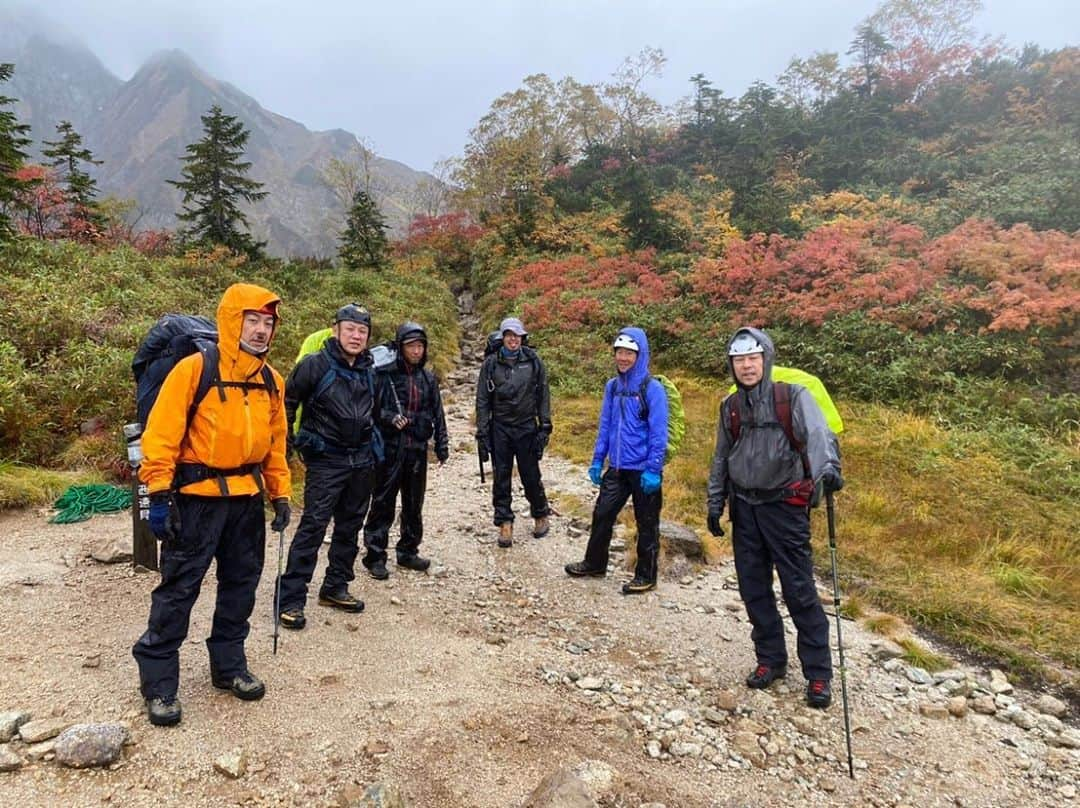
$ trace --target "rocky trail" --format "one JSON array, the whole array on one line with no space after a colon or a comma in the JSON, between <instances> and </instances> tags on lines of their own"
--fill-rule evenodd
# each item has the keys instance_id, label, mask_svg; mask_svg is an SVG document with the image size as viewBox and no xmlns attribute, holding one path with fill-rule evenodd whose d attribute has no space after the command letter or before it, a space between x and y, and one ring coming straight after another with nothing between
<instances>
[{"instance_id":1,"label":"rocky trail","mask_svg":"<svg viewBox=\"0 0 1080 808\"><path fill-rule=\"evenodd\" d=\"M359 567L353 589L368 605L359 616L309 604L306 630L282 633L277 656L271 654L271 608L277 537L268 537L267 560L247 648L251 668L267 682L267 698L247 704L211 687L203 639L209 632L215 582L209 575L181 655L184 721L176 728L154 729L145 720L130 646L144 629L154 574L136 574L129 563L105 564L90 557L130 534L130 515L100 516L76 525L49 525L44 510L0 515L0 804L11 806L377 805L563 808L815 805L930 806L1075 805L1080 781L1080 733L1066 703L1015 687L998 672L966 666L933 675L902 662L899 648L848 620L844 624L856 778L848 778L839 679L832 708L817 712L804 707L798 666L768 691L748 691L741 682L755 660L731 564L709 567L668 552L656 592L624 598L618 584L630 575L620 550L606 579L569 580L561 567L582 556L588 525L580 519L554 516L550 535L534 540L524 498L512 549L498 549L490 516L490 485L480 485L470 422L477 356L469 355L445 383L452 453L447 466L430 470L423 551L436 562L426 574L391 567L390 580L375 582ZM73 736L60 730L84 722L120 723L109 738L120 756L103 766L71 768ZM549 457L542 466L549 495L590 503L593 494L583 468ZM476 320L464 313L468 334L479 333Z\"/></svg>"}]
</instances>

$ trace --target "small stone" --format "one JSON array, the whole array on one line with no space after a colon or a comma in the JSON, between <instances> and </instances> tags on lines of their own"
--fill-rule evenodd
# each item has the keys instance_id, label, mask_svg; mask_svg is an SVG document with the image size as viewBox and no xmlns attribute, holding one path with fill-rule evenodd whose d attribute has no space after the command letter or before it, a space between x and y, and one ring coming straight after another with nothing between
<instances>
[{"instance_id":1,"label":"small stone","mask_svg":"<svg viewBox=\"0 0 1080 808\"><path fill-rule=\"evenodd\" d=\"M975 712L986 715L994 715L997 711L996 705L992 696L986 695L979 695L971 701L971 709Z\"/></svg>"},{"instance_id":2,"label":"small stone","mask_svg":"<svg viewBox=\"0 0 1080 808\"><path fill-rule=\"evenodd\" d=\"M1013 724L1024 730L1032 730L1037 724L1037 720L1031 713L1022 709L1017 709L1009 715Z\"/></svg>"},{"instance_id":3,"label":"small stone","mask_svg":"<svg viewBox=\"0 0 1080 808\"><path fill-rule=\"evenodd\" d=\"M902 657L905 652L903 648L891 640L883 639L879 639L871 641L870 656L877 661L884 662Z\"/></svg>"},{"instance_id":4,"label":"small stone","mask_svg":"<svg viewBox=\"0 0 1080 808\"><path fill-rule=\"evenodd\" d=\"M937 719L947 719L950 714L946 705L935 703L924 703L919 705L920 714L926 718Z\"/></svg>"},{"instance_id":5,"label":"small stone","mask_svg":"<svg viewBox=\"0 0 1080 808\"><path fill-rule=\"evenodd\" d=\"M122 748L130 738L130 734L126 726L116 723L98 723L96 724L77 724L63 731L56 739L55 749L57 761L66 766L73 768L81 768L107 766L115 762L120 756Z\"/></svg>"},{"instance_id":6,"label":"small stone","mask_svg":"<svg viewBox=\"0 0 1080 808\"><path fill-rule=\"evenodd\" d=\"M522 808L590 808L596 805L585 783L574 772L567 768L559 768L546 775L523 803Z\"/></svg>"},{"instance_id":7,"label":"small stone","mask_svg":"<svg viewBox=\"0 0 1080 808\"><path fill-rule=\"evenodd\" d=\"M690 757L697 758L701 757L702 752L702 748L700 744L689 742L683 742L679 741L672 744L669 750L672 755L678 757Z\"/></svg>"},{"instance_id":8,"label":"small stone","mask_svg":"<svg viewBox=\"0 0 1080 808\"><path fill-rule=\"evenodd\" d=\"M576 682L578 688L583 690L596 691L603 689L604 684L602 679L592 676L584 676Z\"/></svg>"},{"instance_id":9,"label":"small stone","mask_svg":"<svg viewBox=\"0 0 1080 808\"><path fill-rule=\"evenodd\" d=\"M527 743L530 738L529 734L527 732L523 732L515 739L519 743Z\"/></svg>"},{"instance_id":10,"label":"small stone","mask_svg":"<svg viewBox=\"0 0 1080 808\"><path fill-rule=\"evenodd\" d=\"M731 713L736 711L738 704L736 694L730 690L722 690L717 693L714 702L716 708Z\"/></svg>"},{"instance_id":11,"label":"small stone","mask_svg":"<svg viewBox=\"0 0 1080 808\"><path fill-rule=\"evenodd\" d=\"M933 683L933 678L925 669L915 666L908 666L905 671L905 675L910 682L917 684L929 685Z\"/></svg>"},{"instance_id":12,"label":"small stone","mask_svg":"<svg viewBox=\"0 0 1080 808\"><path fill-rule=\"evenodd\" d=\"M1069 728L1062 731L1055 737L1049 741L1055 745L1070 749L1080 749L1080 730L1073 728Z\"/></svg>"},{"instance_id":13,"label":"small stone","mask_svg":"<svg viewBox=\"0 0 1080 808\"><path fill-rule=\"evenodd\" d=\"M391 596L389 601L391 605L399 606L402 605L402 599L397 596Z\"/></svg>"},{"instance_id":14,"label":"small stone","mask_svg":"<svg viewBox=\"0 0 1080 808\"><path fill-rule=\"evenodd\" d=\"M214 762L213 766L214 770L232 779L238 779L246 773L247 767L247 758L245 750L238 747L219 756Z\"/></svg>"},{"instance_id":15,"label":"small stone","mask_svg":"<svg viewBox=\"0 0 1080 808\"><path fill-rule=\"evenodd\" d=\"M953 716L957 718L962 718L967 714L968 706L967 699L963 696L954 696L949 699L947 703L948 712Z\"/></svg>"},{"instance_id":16,"label":"small stone","mask_svg":"<svg viewBox=\"0 0 1080 808\"><path fill-rule=\"evenodd\" d=\"M31 714L26 712L18 711L10 711L0 713L0 743L6 743L12 739L16 734L20 727L31 719Z\"/></svg>"},{"instance_id":17,"label":"small stone","mask_svg":"<svg viewBox=\"0 0 1080 808\"><path fill-rule=\"evenodd\" d=\"M326 687L341 684L343 680L341 674L332 673L330 674L324 674L320 676L319 681L320 686Z\"/></svg>"},{"instance_id":18,"label":"small stone","mask_svg":"<svg viewBox=\"0 0 1080 808\"><path fill-rule=\"evenodd\" d=\"M30 744L38 743L55 737L73 724L73 722L62 718L45 718L25 722L19 729L19 736L25 743Z\"/></svg>"},{"instance_id":19,"label":"small stone","mask_svg":"<svg viewBox=\"0 0 1080 808\"><path fill-rule=\"evenodd\" d=\"M994 669L990 671L990 692L996 695L1003 694L1008 694L1013 692L1013 686L1008 680L1005 674L1000 670Z\"/></svg>"},{"instance_id":20,"label":"small stone","mask_svg":"<svg viewBox=\"0 0 1080 808\"><path fill-rule=\"evenodd\" d=\"M1068 712L1068 706L1062 701L1049 694L1045 694L1040 696L1035 705L1038 712L1056 717L1061 718Z\"/></svg>"},{"instance_id":21,"label":"small stone","mask_svg":"<svg viewBox=\"0 0 1080 808\"><path fill-rule=\"evenodd\" d=\"M24 762L22 757L6 747L0 747L0 772L8 772L15 771L23 766Z\"/></svg>"},{"instance_id":22,"label":"small stone","mask_svg":"<svg viewBox=\"0 0 1080 808\"><path fill-rule=\"evenodd\" d=\"M822 790L830 793L836 791L836 782L832 779L827 777L823 777L818 779L818 787Z\"/></svg>"},{"instance_id":23,"label":"small stone","mask_svg":"<svg viewBox=\"0 0 1080 808\"><path fill-rule=\"evenodd\" d=\"M764 768L766 761L766 756L764 751L758 743L757 735L751 732L740 731L735 733L731 745L735 752L758 768Z\"/></svg>"},{"instance_id":24,"label":"small stone","mask_svg":"<svg viewBox=\"0 0 1080 808\"><path fill-rule=\"evenodd\" d=\"M1072 800L1076 798L1077 794L1077 790L1075 786L1071 784L1065 784L1058 789L1058 794L1067 800Z\"/></svg>"},{"instance_id":25,"label":"small stone","mask_svg":"<svg viewBox=\"0 0 1080 808\"><path fill-rule=\"evenodd\" d=\"M391 784L379 782L368 786L357 801L349 803L350 808L405 808L405 802L398 788Z\"/></svg>"},{"instance_id":26,"label":"small stone","mask_svg":"<svg viewBox=\"0 0 1080 808\"><path fill-rule=\"evenodd\" d=\"M1038 726L1049 733L1061 733L1064 728L1064 726L1060 719L1050 715L1043 714L1038 716Z\"/></svg>"},{"instance_id":27,"label":"small stone","mask_svg":"<svg viewBox=\"0 0 1080 808\"><path fill-rule=\"evenodd\" d=\"M650 758L657 759L662 755L662 749L660 743L656 740L649 740L646 745L646 751Z\"/></svg>"},{"instance_id":28,"label":"small stone","mask_svg":"<svg viewBox=\"0 0 1080 808\"><path fill-rule=\"evenodd\" d=\"M669 554L679 554L691 559L700 559L704 557L704 552L701 540L695 531L683 525L665 520L661 520L659 524L659 531L661 539Z\"/></svg>"},{"instance_id":29,"label":"small stone","mask_svg":"<svg viewBox=\"0 0 1080 808\"><path fill-rule=\"evenodd\" d=\"M380 757L389 754L390 750L388 743L379 739L373 739L364 744L364 753L370 757Z\"/></svg>"},{"instance_id":30,"label":"small stone","mask_svg":"<svg viewBox=\"0 0 1080 808\"><path fill-rule=\"evenodd\" d=\"M26 754L31 761L37 761L45 759L51 759L55 753L55 739L50 739L30 745L26 750Z\"/></svg>"},{"instance_id":31,"label":"small stone","mask_svg":"<svg viewBox=\"0 0 1080 808\"><path fill-rule=\"evenodd\" d=\"M687 720L688 716L687 712L679 709L675 709L664 714L663 719L664 721L673 726L678 726L682 724Z\"/></svg>"},{"instance_id":32,"label":"small stone","mask_svg":"<svg viewBox=\"0 0 1080 808\"><path fill-rule=\"evenodd\" d=\"M87 656L82 660L82 668L91 668L91 669L100 667L101 659L101 653L96 653Z\"/></svg>"},{"instance_id":33,"label":"small stone","mask_svg":"<svg viewBox=\"0 0 1080 808\"><path fill-rule=\"evenodd\" d=\"M120 536L105 538L91 551L91 556L95 561L105 564L114 564L131 562L133 558L133 537L129 530Z\"/></svg>"},{"instance_id":34,"label":"small stone","mask_svg":"<svg viewBox=\"0 0 1080 808\"><path fill-rule=\"evenodd\" d=\"M707 722L718 725L726 722L727 714L728 713L707 707L702 710L702 716Z\"/></svg>"}]
</instances>

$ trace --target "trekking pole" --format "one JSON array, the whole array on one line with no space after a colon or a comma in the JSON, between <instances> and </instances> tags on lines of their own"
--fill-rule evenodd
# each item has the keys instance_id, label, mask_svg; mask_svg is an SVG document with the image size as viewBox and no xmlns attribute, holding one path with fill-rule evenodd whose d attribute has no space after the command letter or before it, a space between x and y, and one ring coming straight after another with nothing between
<instances>
[{"instance_id":1,"label":"trekking pole","mask_svg":"<svg viewBox=\"0 0 1080 808\"><path fill-rule=\"evenodd\" d=\"M482 449L478 444L478 457L480 476L482 484L486 484L483 455L482 453Z\"/></svg>"},{"instance_id":2,"label":"trekking pole","mask_svg":"<svg viewBox=\"0 0 1080 808\"><path fill-rule=\"evenodd\" d=\"M840 603L837 562L835 527L835 515L833 493L829 491L826 497L829 545L830 549L834 595L833 602L836 620L841 686L849 775L854 780L854 775L849 708L846 679L846 671L841 626Z\"/></svg>"},{"instance_id":3,"label":"trekking pole","mask_svg":"<svg viewBox=\"0 0 1080 808\"><path fill-rule=\"evenodd\" d=\"M283 527L278 533L279 538L278 547L278 570L275 588L274 607L273 655L276 655L278 645L280 622L280 602L281 584L283 573L283 564L284 536L285 530Z\"/></svg>"}]
</instances>

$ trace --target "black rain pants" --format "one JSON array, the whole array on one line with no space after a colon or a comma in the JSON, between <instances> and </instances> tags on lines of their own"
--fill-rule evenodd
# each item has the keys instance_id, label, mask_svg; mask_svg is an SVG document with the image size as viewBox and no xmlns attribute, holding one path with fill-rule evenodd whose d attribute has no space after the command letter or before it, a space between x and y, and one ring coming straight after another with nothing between
<instances>
[{"instance_id":1,"label":"black rain pants","mask_svg":"<svg viewBox=\"0 0 1080 808\"><path fill-rule=\"evenodd\" d=\"M177 695L179 682L179 648L187 636L191 611L198 597L202 583L212 561L216 560L217 594L210 636L206 641L212 671L228 679L247 670L244 646L265 554L265 516L262 496L210 497L175 494L181 525L179 538L162 542L160 563L161 583L153 590L147 629L131 649L139 668L141 692L146 699L171 697Z\"/></svg>"},{"instance_id":2,"label":"black rain pants","mask_svg":"<svg viewBox=\"0 0 1080 808\"><path fill-rule=\"evenodd\" d=\"M374 472L370 463L356 465L337 458L330 460L314 460L306 464L304 512L290 546L286 571L281 581L280 609L303 608L306 603L308 586L313 576L320 547L332 517L334 524L328 556L328 564L320 592L341 593L354 578L354 565L358 550L358 537L368 511L373 484Z\"/></svg>"},{"instance_id":3,"label":"black rain pants","mask_svg":"<svg viewBox=\"0 0 1080 808\"><path fill-rule=\"evenodd\" d=\"M734 558L741 597L753 627L752 634L758 664L774 667L786 665L788 659L782 619L777 608L773 587L773 568L777 571L785 604L796 628L798 656L806 679L830 680L832 676L828 621L819 597L813 575L809 515L806 507L777 502L753 505L734 495L731 507Z\"/></svg>"},{"instance_id":4,"label":"black rain pants","mask_svg":"<svg viewBox=\"0 0 1080 808\"><path fill-rule=\"evenodd\" d=\"M542 481L536 449L539 429L534 421L515 425L504 424L496 420L492 424L491 432L494 473L493 491L494 525L499 526L506 522L513 523L515 517L511 501L511 485L513 465L516 458L519 475L530 507L531 516L535 519L549 515L550 511Z\"/></svg>"},{"instance_id":5,"label":"black rain pants","mask_svg":"<svg viewBox=\"0 0 1080 808\"><path fill-rule=\"evenodd\" d=\"M386 561L389 532L393 523L399 491L401 496L400 535L396 547L397 559L417 555L423 536L422 508L424 503L427 481L428 455L426 448L414 448L388 454L386 461L377 468L371 508L364 530L365 557L362 563L369 568L379 561Z\"/></svg>"},{"instance_id":6,"label":"black rain pants","mask_svg":"<svg viewBox=\"0 0 1080 808\"><path fill-rule=\"evenodd\" d=\"M637 557L635 569L635 578L656 583L660 541L659 536L659 524L662 505L662 488L651 494L645 494L641 488L641 471L608 468L604 474L594 507L589 538L584 563L593 570L606 570L614 524L627 499L631 497L637 528Z\"/></svg>"}]
</instances>

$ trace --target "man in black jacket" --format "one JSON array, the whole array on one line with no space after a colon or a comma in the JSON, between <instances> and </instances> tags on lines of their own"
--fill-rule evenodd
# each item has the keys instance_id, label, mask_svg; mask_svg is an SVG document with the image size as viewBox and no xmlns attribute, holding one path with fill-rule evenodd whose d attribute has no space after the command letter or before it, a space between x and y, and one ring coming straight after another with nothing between
<instances>
[{"instance_id":1,"label":"man in black jacket","mask_svg":"<svg viewBox=\"0 0 1080 808\"><path fill-rule=\"evenodd\" d=\"M479 375L476 397L476 436L483 461L490 454L494 467L493 497L494 523L499 529L498 546L506 548L512 546L514 513L511 506L511 477L515 458L534 522L533 537L540 538L548 533L550 510L542 482L539 465L551 433L550 396L545 367L534 350L522 344L527 334L520 319L511 317L503 320L499 330L502 335L502 345L484 360Z\"/></svg>"},{"instance_id":2,"label":"man in black jacket","mask_svg":"<svg viewBox=\"0 0 1080 808\"><path fill-rule=\"evenodd\" d=\"M348 592L348 583L353 580L359 533L367 513L373 486L374 469L382 454L381 436L376 426L380 413L371 353L366 349L372 321L368 310L357 304L348 304L337 311L332 335L321 350L306 356L295 366L285 385L285 409L291 432L298 408L303 407L299 429L289 440L306 465L304 513L289 550L287 569L281 580L279 611L282 626L300 630L306 623L304 608L320 545L331 517L334 523L326 573L319 595L319 603L349 612L362 612L365 603Z\"/></svg>"},{"instance_id":3,"label":"man in black jacket","mask_svg":"<svg viewBox=\"0 0 1080 808\"><path fill-rule=\"evenodd\" d=\"M436 456L441 466L449 457L447 428L438 382L434 374L426 368L428 339L424 328L416 322L406 322L398 328L395 341L396 362L384 375L381 428L385 450L385 460L378 466L370 514L364 529L365 556L363 562L374 579L383 580L389 576L386 566L388 535L393 521L398 491L401 495L400 537L396 545L397 566L419 571L428 570L431 561L417 554L423 533L422 512L426 488L428 457L428 441L433 439Z\"/></svg>"}]
</instances>

